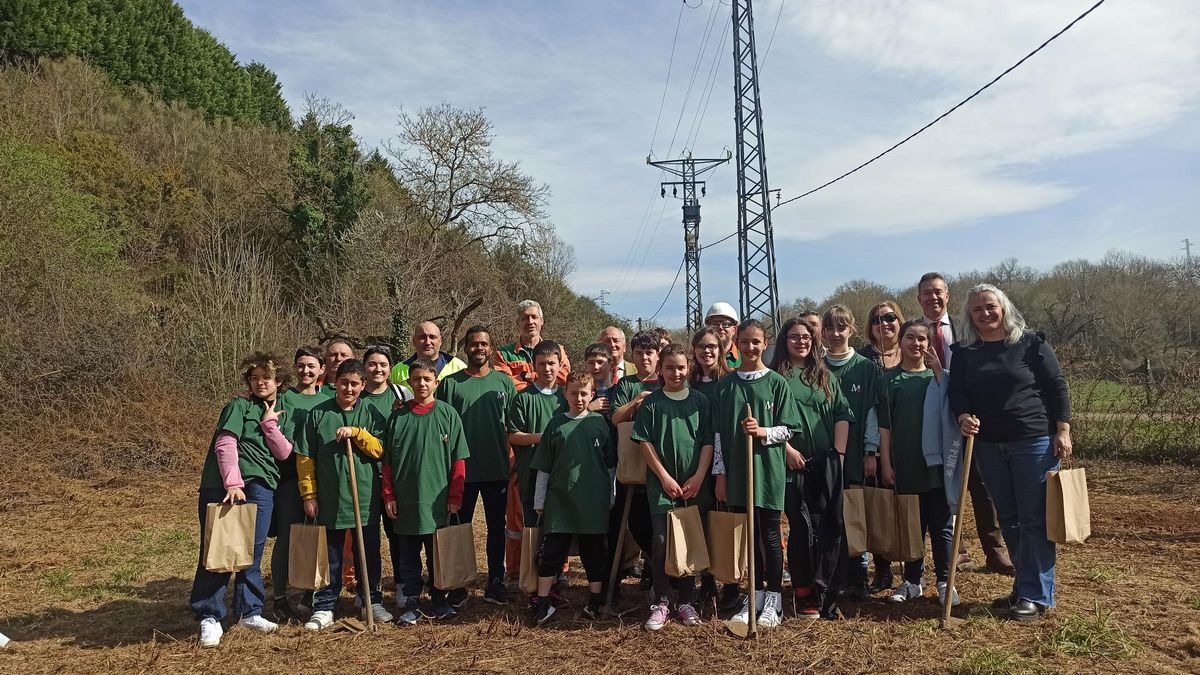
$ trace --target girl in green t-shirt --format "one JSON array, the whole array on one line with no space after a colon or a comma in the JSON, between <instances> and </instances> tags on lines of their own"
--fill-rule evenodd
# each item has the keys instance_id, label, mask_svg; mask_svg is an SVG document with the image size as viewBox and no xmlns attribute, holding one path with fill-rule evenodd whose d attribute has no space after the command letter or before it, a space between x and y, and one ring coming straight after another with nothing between
<instances>
[{"instance_id":1,"label":"girl in green t-shirt","mask_svg":"<svg viewBox=\"0 0 1200 675\"><path fill-rule=\"evenodd\" d=\"M262 555L272 520L275 492L280 476L278 463L292 455L291 416L279 394L291 377L285 362L271 354L256 352L242 362L240 370L250 392L249 397L237 396L223 408L206 457L200 483L198 509L202 540L207 518L207 506L213 503L254 504L256 515L252 566L235 574L232 611L241 626L263 633L275 631L278 626L261 615L265 591L260 567ZM226 615L224 596L231 573L210 571L201 563L197 564L190 599L191 608L200 625L200 646L217 647L223 634L221 623Z\"/></svg>"},{"instance_id":2,"label":"girl in green t-shirt","mask_svg":"<svg viewBox=\"0 0 1200 675\"><path fill-rule=\"evenodd\" d=\"M689 385L691 389L701 393L708 399L710 406L716 406L718 382L729 373L730 368L726 360L722 355L726 338L724 332L718 328L706 326L697 331L691 339L692 355L689 370ZM740 593L738 583L724 584L717 606L720 611L731 612L737 610ZM711 604L716 594L716 582L712 575L706 572L701 574L700 588L695 605L700 608Z\"/></svg>"},{"instance_id":3,"label":"girl in green t-shirt","mask_svg":"<svg viewBox=\"0 0 1200 675\"><path fill-rule=\"evenodd\" d=\"M704 395L688 387L689 351L684 345L669 344L660 350L658 361L660 389L646 397L636 414L630 439L639 443L647 464L646 487L650 515L652 574L654 599L645 628L654 632L664 627L670 616L671 595L675 594L676 616L685 626L695 626L701 618L692 603L695 589L694 576L670 578L665 574L667 522L667 512L681 502L685 505L697 505L702 513L708 510L712 501L710 473L712 454L712 425L710 404Z\"/></svg>"},{"instance_id":4,"label":"girl in green t-shirt","mask_svg":"<svg viewBox=\"0 0 1200 675\"><path fill-rule=\"evenodd\" d=\"M788 562L793 584L796 616L803 619L836 618L837 570L842 553L843 523L841 500L843 486L842 465L845 456L852 413L837 381L829 372L818 352L819 327L803 319L793 318L783 324L780 334L787 348L776 350L770 366L789 381L803 426L792 438L786 449L789 472L785 495L785 510L789 523Z\"/></svg>"},{"instance_id":5,"label":"girl in green t-shirt","mask_svg":"<svg viewBox=\"0 0 1200 675\"><path fill-rule=\"evenodd\" d=\"M888 414L880 416L881 438L880 474L883 485L894 486L898 494L919 495L922 538L928 533L931 543L939 601L945 602L953 528L951 516L943 486L942 464L930 465L923 450L922 437L926 393L931 381L944 377L940 364L930 344L928 327L921 321L908 321L900 328L901 363L885 372ZM904 563L904 582L888 597L891 602L904 602L922 597L923 558ZM957 593L953 593L953 603L958 604Z\"/></svg>"}]
</instances>

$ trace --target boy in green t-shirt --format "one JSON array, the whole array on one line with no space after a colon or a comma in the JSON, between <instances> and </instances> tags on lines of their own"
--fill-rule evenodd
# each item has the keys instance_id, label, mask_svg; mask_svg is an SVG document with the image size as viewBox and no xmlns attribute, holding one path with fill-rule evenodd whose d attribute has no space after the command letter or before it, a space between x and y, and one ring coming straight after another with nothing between
<instances>
[{"instance_id":1,"label":"boy in green t-shirt","mask_svg":"<svg viewBox=\"0 0 1200 675\"><path fill-rule=\"evenodd\" d=\"M555 415L569 409L564 394L557 384L558 375L562 365L559 344L543 339L533 350L535 380L513 398L507 416L508 440L512 447L514 455L514 471L517 475L519 495L522 507L524 523L531 528L537 521L537 515L533 507L534 473L530 466L545 427Z\"/></svg>"},{"instance_id":2,"label":"boy in green t-shirt","mask_svg":"<svg viewBox=\"0 0 1200 675\"><path fill-rule=\"evenodd\" d=\"M471 455L466 459L466 479L460 516L463 522L471 522L478 499L482 496L486 525L486 553L488 569L488 582L483 600L501 606L508 602L504 581L505 543L505 523L511 462L507 436L507 409L517 393L511 378L491 367L493 350L490 333L486 327L477 325L467 329L464 339L468 364L466 369L449 375L438 384L436 399L449 403L460 415ZM467 599L466 589L454 589L449 594L450 604L457 608Z\"/></svg>"},{"instance_id":3,"label":"boy in green t-shirt","mask_svg":"<svg viewBox=\"0 0 1200 675\"><path fill-rule=\"evenodd\" d=\"M616 455L609 424L601 415L588 411L587 406L593 396L593 380L587 372L578 371L568 376L566 396L571 412L556 415L543 432L531 467L537 471L534 507L539 516L543 514L537 595L531 614L538 625L544 623L556 612L549 595L566 558L573 538L578 541L579 554L589 583L590 597L582 613L587 619L595 619L604 600L602 590L607 572L607 509L612 505Z\"/></svg>"},{"instance_id":4,"label":"boy in green t-shirt","mask_svg":"<svg viewBox=\"0 0 1200 675\"><path fill-rule=\"evenodd\" d=\"M349 487L349 461L353 461L359 502L358 516L362 523L367 572L373 580L380 576L379 529L371 526L378 520L380 506L378 461L384 451L380 440L385 422L378 412L359 398L364 384L364 367L358 359L347 359L339 365L335 379L335 396L315 406L307 416L304 433L297 437L296 451L299 492L304 502L304 514L326 527L330 583L315 593L313 605L314 613L305 625L308 630L319 631L332 624L334 604L341 591L344 541L356 525L353 495ZM366 611L372 611L376 621L391 622L392 616L383 608L381 591L377 588L370 589L368 600L363 584L355 588ZM355 563L360 569L364 562L354 550ZM346 443L352 441L353 453L347 458Z\"/></svg>"},{"instance_id":5,"label":"boy in green t-shirt","mask_svg":"<svg viewBox=\"0 0 1200 675\"><path fill-rule=\"evenodd\" d=\"M383 500L388 516L392 518L398 538L400 576L397 580L399 598L403 594L405 604L398 622L404 625L414 625L421 616L418 605L423 583L420 553L424 547L431 582L433 577L433 534L436 529L447 526L448 514L458 514L461 507L469 452L460 417L450 404L434 399L438 384L436 364L424 357L418 357L409 364L409 386L415 397L389 417L385 437ZM444 591L431 585L432 615L439 619L453 618L457 612L448 602ZM397 507L397 495L406 500L403 509Z\"/></svg>"},{"instance_id":6,"label":"boy in green t-shirt","mask_svg":"<svg viewBox=\"0 0 1200 675\"><path fill-rule=\"evenodd\" d=\"M637 413L630 439L639 442L647 463L646 486L652 531L652 555L654 600L645 628L652 631L660 630L669 619L671 594L675 593L676 615L685 626L697 625L701 618L692 603L695 590L695 579L691 576L669 579L665 573L667 513L680 499L684 505L697 505L702 514L708 510L712 501L712 487L709 475L713 451L711 408L706 396L688 388L689 350L682 345L669 344L660 351L658 360L661 388L644 399Z\"/></svg>"}]
</instances>

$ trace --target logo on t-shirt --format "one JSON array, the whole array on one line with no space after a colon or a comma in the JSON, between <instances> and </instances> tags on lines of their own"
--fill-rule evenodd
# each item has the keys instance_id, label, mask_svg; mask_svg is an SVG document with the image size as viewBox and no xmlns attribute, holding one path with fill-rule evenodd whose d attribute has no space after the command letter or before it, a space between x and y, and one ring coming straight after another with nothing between
<instances>
[{"instance_id":1,"label":"logo on t-shirt","mask_svg":"<svg viewBox=\"0 0 1200 675\"><path fill-rule=\"evenodd\" d=\"M601 447L600 440L598 439L594 439L594 447L598 448Z\"/></svg>"},{"instance_id":2,"label":"logo on t-shirt","mask_svg":"<svg viewBox=\"0 0 1200 675\"><path fill-rule=\"evenodd\" d=\"M852 383L850 387L850 393L861 393L863 390L863 386L858 383Z\"/></svg>"},{"instance_id":3,"label":"logo on t-shirt","mask_svg":"<svg viewBox=\"0 0 1200 675\"><path fill-rule=\"evenodd\" d=\"M443 434L442 437L442 441L444 445L449 443L448 442L448 434Z\"/></svg>"}]
</instances>

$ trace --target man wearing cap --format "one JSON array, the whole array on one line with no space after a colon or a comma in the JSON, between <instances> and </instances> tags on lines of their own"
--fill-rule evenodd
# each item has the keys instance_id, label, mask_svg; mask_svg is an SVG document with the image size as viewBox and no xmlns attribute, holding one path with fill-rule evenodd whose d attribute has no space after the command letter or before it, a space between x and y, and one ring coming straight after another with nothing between
<instances>
[{"instance_id":1,"label":"man wearing cap","mask_svg":"<svg viewBox=\"0 0 1200 675\"><path fill-rule=\"evenodd\" d=\"M731 369L736 369L740 364L740 355L737 349L735 339L737 327L739 321L737 313L729 303L723 302L716 302L707 310L705 317L705 325L719 330L724 334L725 359Z\"/></svg>"}]
</instances>

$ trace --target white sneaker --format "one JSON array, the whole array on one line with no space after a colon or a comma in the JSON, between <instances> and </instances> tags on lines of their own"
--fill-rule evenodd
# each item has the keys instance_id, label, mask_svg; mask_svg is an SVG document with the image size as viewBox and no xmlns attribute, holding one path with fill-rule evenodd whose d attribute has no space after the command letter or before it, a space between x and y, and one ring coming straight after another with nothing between
<instances>
[{"instance_id":1,"label":"white sneaker","mask_svg":"<svg viewBox=\"0 0 1200 675\"><path fill-rule=\"evenodd\" d=\"M947 582L937 582L937 589L939 604L943 606L945 605ZM951 606L960 606L960 598L956 589L952 589L951 594Z\"/></svg>"},{"instance_id":2,"label":"white sneaker","mask_svg":"<svg viewBox=\"0 0 1200 675\"><path fill-rule=\"evenodd\" d=\"M923 593L923 587L919 584L915 584L905 581L888 597L889 602L900 603L920 598Z\"/></svg>"},{"instance_id":3,"label":"white sneaker","mask_svg":"<svg viewBox=\"0 0 1200 675\"><path fill-rule=\"evenodd\" d=\"M206 617L200 623L200 629L199 646L206 648L217 647L220 643L221 638L223 634L223 629L220 623L217 619L210 617Z\"/></svg>"},{"instance_id":4,"label":"white sneaker","mask_svg":"<svg viewBox=\"0 0 1200 675\"><path fill-rule=\"evenodd\" d=\"M277 624L267 619L261 615L256 615L248 617L244 617L239 621L239 625L257 632L264 633L269 633L273 632L278 628Z\"/></svg>"},{"instance_id":5,"label":"white sneaker","mask_svg":"<svg viewBox=\"0 0 1200 675\"><path fill-rule=\"evenodd\" d=\"M777 627L782 623L782 597L781 593L775 592L766 592L764 605L757 617L757 624L759 628L764 628L769 629Z\"/></svg>"},{"instance_id":6,"label":"white sneaker","mask_svg":"<svg viewBox=\"0 0 1200 675\"><path fill-rule=\"evenodd\" d=\"M392 622L394 617L386 610L382 604L377 603L371 605L371 611L375 621L378 622L388 623ZM364 610L361 614L362 618L365 620L367 615Z\"/></svg>"},{"instance_id":7,"label":"white sneaker","mask_svg":"<svg viewBox=\"0 0 1200 675\"><path fill-rule=\"evenodd\" d=\"M670 615L669 607L665 600L650 606L649 616L643 627L649 631L657 631L663 628L666 624Z\"/></svg>"},{"instance_id":8,"label":"white sneaker","mask_svg":"<svg viewBox=\"0 0 1200 675\"><path fill-rule=\"evenodd\" d=\"M310 618L304 625L304 629L312 631L320 631L332 625L333 621L333 611L315 611Z\"/></svg>"},{"instance_id":9,"label":"white sneaker","mask_svg":"<svg viewBox=\"0 0 1200 675\"><path fill-rule=\"evenodd\" d=\"M745 637L749 631L749 597L743 597L741 608L726 624L730 631L740 637ZM756 615L761 616L765 603L765 591L756 591L755 595Z\"/></svg>"}]
</instances>

